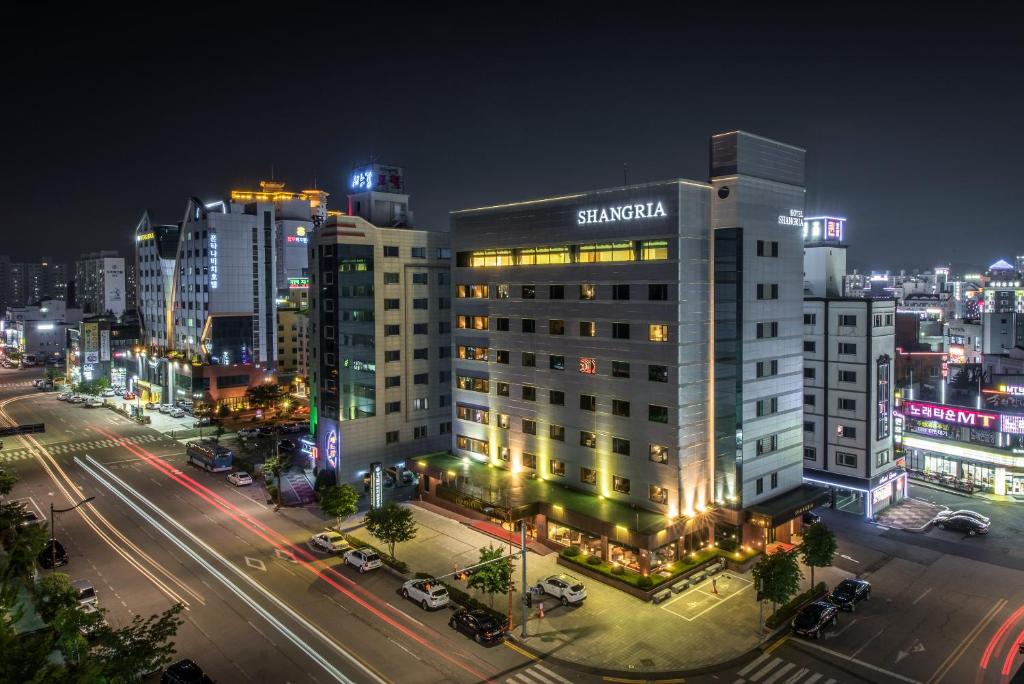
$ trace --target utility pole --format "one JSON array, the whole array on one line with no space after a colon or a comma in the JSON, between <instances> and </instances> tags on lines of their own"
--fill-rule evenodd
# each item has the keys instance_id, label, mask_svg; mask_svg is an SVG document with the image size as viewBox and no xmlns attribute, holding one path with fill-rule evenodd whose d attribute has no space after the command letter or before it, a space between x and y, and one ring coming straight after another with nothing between
<instances>
[{"instance_id":1,"label":"utility pole","mask_svg":"<svg viewBox=\"0 0 1024 684\"><path fill-rule=\"evenodd\" d=\"M528 606L527 601L527 593L529 589L527 582L527 568L526 527L525 520L521 522L521 552L522 558L521 562L522 586L522 610L521 637L524 638L528 637L527 630Z\"/></svg>"}]
</instances>

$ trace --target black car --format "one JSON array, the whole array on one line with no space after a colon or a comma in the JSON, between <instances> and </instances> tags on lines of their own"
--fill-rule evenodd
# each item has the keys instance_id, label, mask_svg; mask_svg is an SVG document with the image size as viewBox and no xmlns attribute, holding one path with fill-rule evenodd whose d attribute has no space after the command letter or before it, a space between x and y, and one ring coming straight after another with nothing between
<instances>
[{"instance_id":1,"label":"black car","mask_svg":"<svg viewBox=\"0 0 1024 684\"><path fill-rule=\"evenodd\" d=\"M828 597L829 602L844 610L854 611L856 603L870 599L871 589L871 584L864 580L852 578L844 580L837 585Z\"/></svg>"},{"instance_id":2,"label":"black car","mask_svg":"<svg viewBox=\"0 0 1024 684\"><path fill-rule=\"evenodd\" d=\"M805 526L810 526L817 523L821 522L820 516L811 511L806 511L802 517L802 521Z\"/></svg>"},{"instance_id":3,"label":"black car","mask_svg":"<svg viewBox=\"0 0 1024 684\"><path fill-rule=\"evenodd\" d=\"M498 621L484 610L476 610L460 609L452 615L449 621L449 626L453 629L460 631L471 637L480 644L492 644L501 641L504 631Z\"/></svg>"},{"instance_id":4,"label":"black car","mask_svg":"<svg viewBox=\"0 0 1024 684\"><path fill-rule=\"evenodd\" d=\"M947 529L960 532L964 532L971 536L982 534L987 534L990 526L973 517L962 515L957 515L937 521L937 526L941 529L945 530Z\"/></svg>"},{"instance_id":5,"label":"black car","mask_svg":"<svg viewBox=\"0 0 1024 684\"><path fill-rule=\"evenodd\" d=\"M161 684L213 684L213 680L203 672L202 668L196 663L190 659L183 659L169 666L161 675Z\"/></svg>"},{"instance_id":6,"label":"black car","mask_svg":"<svg viewBox=\"0 0 1024 684\"><path fill-rule=\"evenodd\" d=\"M820 637L823 629L828 626L836 626L838 618L839 609L834 605L825 601L816 601L802 608L792 621L791 625L794 633L800 636L805 636L816 639Z\"/></svg>"},{"instance_id":7,"label":"black car","mask_svg":"<svg viewBox=\"0 0 1024 684\"><path fill-rule=\"evenodd\" d=\"M58 540L50 538L46 543L42 551L38 557L38 561L41 566L46 569L51 569L65 565L68 561L68 555L62 544Z\"/></svg>"}]
</instances>

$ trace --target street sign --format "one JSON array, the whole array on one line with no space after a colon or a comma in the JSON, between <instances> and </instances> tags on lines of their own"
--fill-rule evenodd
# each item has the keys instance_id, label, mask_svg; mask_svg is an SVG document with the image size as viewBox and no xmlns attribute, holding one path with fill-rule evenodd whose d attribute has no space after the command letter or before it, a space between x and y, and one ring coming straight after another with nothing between
<instances>
[{"instance_id":1,"label":"street sign","mask_svg":"<svg viewBox=\"0 0 1024 684\"><path fill-rule=\"evenodd\" d=\"M0 437L23 434L40 433L45 432L45 423L40 423L38 424L30 424L20 425L4 428L0 428Z\"/></svg>"},{"instance_id":2,"label":"street sign","mask_svg":"<svg viewBox=\"0 0 1024 684\"><path fill-rule=\"evenodd\" d=\"M383 468L382 463L378 462L371 463L370 478L370 501L372 510L383 507Z\"/></svg>"}]
</instances>

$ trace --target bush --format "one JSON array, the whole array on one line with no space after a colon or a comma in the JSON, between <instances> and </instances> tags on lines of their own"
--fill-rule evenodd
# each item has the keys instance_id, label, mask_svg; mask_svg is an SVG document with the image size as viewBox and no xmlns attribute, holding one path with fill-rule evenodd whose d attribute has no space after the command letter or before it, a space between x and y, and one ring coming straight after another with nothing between
<instances>
[{"instance_id":1,"label":"bush","mask_svg":"<svg viewBox=\"0 0 1024 684\"><path fill-rule=\"evenodd\" d=\"M649 576L641 576L637 581L637 587L644 590L649 589L654 585L653 579Z\"/></svg>"},{"instance_id":2,"label":"bush","mask_svg":"<svg viewBox=\"0 0 1024 684\"><path fill-rule=\"evenodd\" d=\"M581 552L580 546L575 545L571 545L563 551L563 555L567 557L572 557L579 556Z\"/></svg>"},{"instance_id":3,"label":"bush","mask_svg":"<svg viewBox=\"0 0 1024 684\"><path fill-rule=\"evenodd\" d=\"M598 556L594 555L590 555L586 560L587 563L591 565L599 565L604 561Z\"/></svg>"},{"instance_id":4,"label":"bush","mask_svg":"<svg viewBox=\"0 0 1024 684\"><path fill-rule=\"evenodd\" d=\"M820 582L811 589L795 597L785 604L781 606L770 616L765 621L766 626L773 629L786 623L797 611L801 605L812 600L819 598L827 593L827 587L824 582Z\"/></svg>"},{"instance_id":5,"label":"bush","mask_svg":"<svg viewBox=\"0 0 1024 684\"><path fill-rule=\"evenodd\" d=\"M267 483L266 488L268 496L272 503L276 503L278 499L278 495L276 486Z\"/></svg>"},{"instance_id":6,"label":"bush","mask_svg":"<svg viewBox=\"0 0 1024 684\"><path fill-rule=\"evenodd\" d=\"M616 564L611 567L611 574L616 575L621 575L625 574L625 569L622 565Z\"/></svg>"}]
</instances>

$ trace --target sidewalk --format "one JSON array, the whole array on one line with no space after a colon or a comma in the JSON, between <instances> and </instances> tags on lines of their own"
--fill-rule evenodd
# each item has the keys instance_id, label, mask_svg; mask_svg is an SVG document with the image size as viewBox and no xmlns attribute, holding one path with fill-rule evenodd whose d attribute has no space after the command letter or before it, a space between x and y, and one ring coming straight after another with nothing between
<instances>
[{"instance_id":1,"label":"sidewalk","mask_svg":"<svg viewBox=\"0 0 1024 684\"><path fill-rule=\"evenodd\" d=\"M943 507L915 499L907 498L891 506L875 516L874 521L878 524L897 529L914 532L924 531L935 516Z\"/></svg>"}]
</instances>

